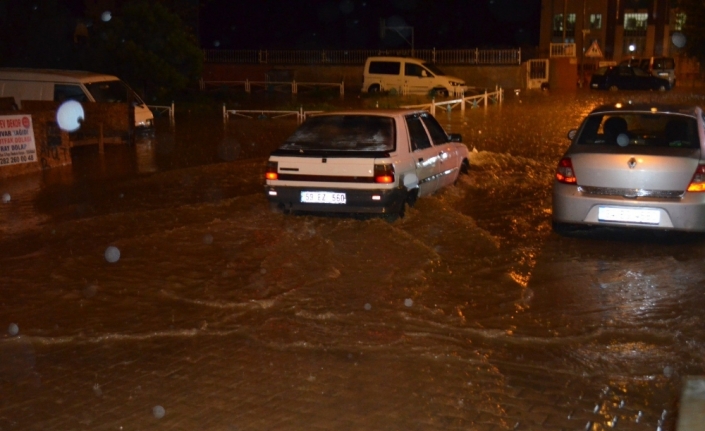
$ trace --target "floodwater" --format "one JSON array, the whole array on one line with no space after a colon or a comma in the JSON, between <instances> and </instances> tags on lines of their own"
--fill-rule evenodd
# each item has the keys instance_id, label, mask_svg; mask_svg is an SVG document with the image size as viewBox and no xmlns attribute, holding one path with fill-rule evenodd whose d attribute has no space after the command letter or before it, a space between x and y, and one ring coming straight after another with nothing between
<instances>
[{"instance_id":1,"label":"floodwater","mask_svg":"<svg viewBox=\"0 0 705 431\"><path fill-rule=\"evenodd\" d=\"M102 158L90 147L74 154L72 167L0 182L0 192L12 196L0 209L0 430L335 430L675 430L683 377L705 373L705 274L702 270L705 240L671 235L640 235L606 230L562 238L550 230L550 186L555 165L568 143L566 134L591 109L601 103L642 99L703 103L703 97L678 88L673 93L507 92L504 104L435 115L449 132L461 133L472 152L470 175L434 196L420 199L404 218L391 223L381 219L284 215L270 212L261 186L266 155L297 127L293 119L207 117L182 113L173 127L161 120L155 136L130 146L109 147ZM364 101L334 102L347 109Z\"/></svg>"}]
</instances>

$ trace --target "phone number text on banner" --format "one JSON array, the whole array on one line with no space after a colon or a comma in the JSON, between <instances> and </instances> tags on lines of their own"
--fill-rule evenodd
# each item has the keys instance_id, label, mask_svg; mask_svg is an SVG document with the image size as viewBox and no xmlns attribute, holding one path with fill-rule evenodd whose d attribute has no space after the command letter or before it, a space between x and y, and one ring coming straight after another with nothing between
<instances>
[{"instance_id":1,"label":"phone number text on banner","mask_svg":"<svg viewBox=\"0 0 705 431\"><path fill-rule=\"evenodd\" d=\"M0 167L9 165L33 162L37 160L36 149L31 116L27 115L11 115L9 116L0 116Z\"/></svg>"}]
</instances>

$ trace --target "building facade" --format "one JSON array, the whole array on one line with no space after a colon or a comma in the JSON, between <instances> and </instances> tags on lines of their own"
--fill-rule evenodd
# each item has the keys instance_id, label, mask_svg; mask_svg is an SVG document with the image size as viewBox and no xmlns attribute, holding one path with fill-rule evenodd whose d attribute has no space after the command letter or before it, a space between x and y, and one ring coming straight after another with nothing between
<instances>
[{"instance_id":1,"label":"building facade","mask_svg":"<svg viewBox=\"0 0 705 431\"><path fill-rule=\"evenodd\" d=\"M551 44L575 44L575 56L580 59L588 48L597 44L602 55L601 60L618 62L626 58L635 57L665 56L678 57L684 40L679 33L685 21L685 15L672 5L673 0L542 0L540 46L541 56L550 57Z\"/></svg>"}]
</instances>

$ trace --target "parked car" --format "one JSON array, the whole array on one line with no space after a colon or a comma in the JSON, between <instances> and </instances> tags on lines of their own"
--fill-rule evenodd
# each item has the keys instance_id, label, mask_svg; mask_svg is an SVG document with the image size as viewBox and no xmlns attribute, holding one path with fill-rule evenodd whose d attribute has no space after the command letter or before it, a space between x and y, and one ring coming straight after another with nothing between
<instances>
[{"instance_id":1,"label":"parked car","mask_svg":"<svg viewBox=\"0 0 705 431\"><path fill-rule=\"evenodd\" d=\"M579 129L569 133L572 143L558 164L553 185L553 220L556 231L571 225L600 225L686 231L705 231L705 128L702 108L696 106L642 105L618 104L601 106L587 115Z\"/></svg>"},{"instance_id":2,"label":"parked car","mask_svg":"<svg viewBox=\"0 0 705 431\"><path fill-rule=\"evenodd\" d=\"M638 67L634 67L623 65L618 66L610 66L602 67L593 73L590 83L590 89L601 89L614 91L621 90L654 90L663 91L670 90L671 86L668 80L651 75Z\"/></svg>"},{"instance_id":3,"label":"parked car","mask_svg":"<svg viewBox=\"0 0 705 431\"><path fill-rule=\"evenodd\" d=\"M447 75L435 65L416 58L404 57L381 57L367 57L363 72L363 79L362 92L396 91L401 94L427 94L431 92L444 96L462 94L468 90L464 80L460 78Z\"/></svg>"},{"instance_id":4,"label":"parked car","mask_svg":"<svg viewBox=\"0 0 705 431\"><path fill-rule=\"evenodd\" d=\"M650 74L668 80L672 89L676 85L675 64L675 60L670 57L653 57L639 58L632 58L626 59L620 62L620 65L629 65L633 67L638 67Z\"/></svg>"},{"instance_id":5,"label":"parked car","mask_svg":"<svg viewBox=\"0 0 705 431\"><path fill-rule=\"evenodd\" d=\"M453 184L461 173L469 168L468 151L459 134L447 134L433 116L424 111L398 110L360 110L345 112L334 112L312 116L299 127L269 158L266 174L265 192L273 208L284 211L366 213L404 215L405 205L412 206L418 197L428 195L443 187Z\"/></svg>"}]
</instances>

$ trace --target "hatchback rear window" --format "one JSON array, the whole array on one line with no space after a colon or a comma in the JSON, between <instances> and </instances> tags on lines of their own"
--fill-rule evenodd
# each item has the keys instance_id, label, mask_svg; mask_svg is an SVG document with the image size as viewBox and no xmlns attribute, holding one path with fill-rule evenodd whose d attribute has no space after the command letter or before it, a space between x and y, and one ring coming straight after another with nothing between
<instances>
[{"instance_id":1,"label":"hatchback rear window","mask_svg":"<svg viewBox=\"0 0 705 431\"><path fill-rule=\"evenodd\" d=\"M664 147L677 148L700 148L700 143L697 131L697 123L695 118L685 115L649 113L632 113L622 112L591 115L586 119L578 140L578 144L591 145Z\"/></svg>"},{"instance_id":2,"label":"hatchback rear window","mask_svg":"<svg viewBox=\"0 0 705 431\"><path fill-rule=\"evenodd\" d=\"M395 124L393 118L373 115L323 115L309 118L292 134L280 148L284 150L372 151L393 151L395 147Z\"/></svg>"}]
</instances>

